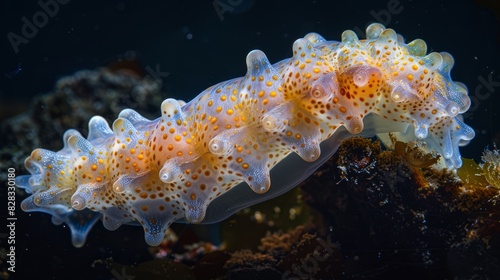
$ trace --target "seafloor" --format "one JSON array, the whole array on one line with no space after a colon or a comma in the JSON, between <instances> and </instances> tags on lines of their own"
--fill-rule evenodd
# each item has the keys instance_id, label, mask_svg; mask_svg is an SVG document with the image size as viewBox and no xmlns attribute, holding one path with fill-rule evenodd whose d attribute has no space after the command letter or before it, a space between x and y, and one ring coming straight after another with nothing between
<instances>
[{"instance_id":1,"label":"seafloor","mask_svg":"<svg viewBox=\"0 0 500 280\"><path fill-rule=\"evenodd\" d=\"M17 245L19 277L35 269L52 279L332 279L496 279L500 273L500 221L499 186L487 180L488 174L472 161L467 161L457 175L452 172L433 169L438 158L422 151L416 144L394 141L391 147L383 147L374 139L353 138L345 141L334 156L298 187L283 196L241 211L222 223L210 226L174 225L161 246L148 248L142 237L142 230L138 227L125 226L114 232L106 231L99 225L91 232L85 246L79 250L71 247L68 229L52 225L48 215L38 213L28 214L18 209ZM147 117L155 118L159 113L159 104L166 95L160 92L160 83L126 67L79 72L58 82L53 92L35 98L29 111L2 123L0 134L0 169L15 167L18 175L27 173L22 164L33 148L40 147L51 150L61 149L63 132L69 128L78 128L85 136L88 120L94 115L101 115L111 123L123 108L132 108ZM0 258L3 266L0 279L9 279L10 275L5 269L6 248L2 248ZM17 197L18 203L27 195L19 190Z\"/></svg>"}]
</instances>

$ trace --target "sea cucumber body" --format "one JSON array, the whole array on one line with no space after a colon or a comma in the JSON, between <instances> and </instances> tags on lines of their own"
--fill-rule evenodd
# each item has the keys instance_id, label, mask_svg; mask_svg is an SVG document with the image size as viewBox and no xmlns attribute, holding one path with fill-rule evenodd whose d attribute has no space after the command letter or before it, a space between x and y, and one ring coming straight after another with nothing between
<instances>
[{"instance_id":1,"label":"sea cucumber body","mask_svg":"<svg viewBox=\"0 0 500 280\"><path fill-rule=\"evenodd\" d=\"M247 71L245 76L214 85L189 102L166 99L161 106L161 117L155 120L147 120L131 109L123 110L110 128L103 118L96 116L90 120L87 140L74 130L68 130L64 136L64 148L57 153L37 148L24 162L31 175L18 177L18 185L33 194L21 203L24 210L49 212L59 220L69 223L72 213L87 209L93 211L85 221L88 225L72 242L77 246L83 245L86 234L100 214L105 228L113 230L123 224L137 221L144 227L146 243L159 246L168 226L175 221L183 218L191 223L202 223L210 203L234 188L243 188L240 183L244 182L256 193L265 194L271 186L270 170L293 151L305 161L314 162L321 156L320 144L331 137L341 128L354 135L375 127L377 123L366 119L381 119L389 129L423 141L443 156L450 169L462 165L458 147L473 138L474 131L462 122L459 116L468 109L470 103L465 86L450 79L449 73L453 65L453 58L447 53L426 53L426 45L421 39L405 44L401 36L379 24L372 24L367 29L367 40L361 40L351 31L344 31L341 42L327 41L317 34L311 33L293 43L293 57L272 65L262 51L254 50L246 57ZM401 123L409 125L409 130L401 131Z\"/></svg>"}]
</instances>

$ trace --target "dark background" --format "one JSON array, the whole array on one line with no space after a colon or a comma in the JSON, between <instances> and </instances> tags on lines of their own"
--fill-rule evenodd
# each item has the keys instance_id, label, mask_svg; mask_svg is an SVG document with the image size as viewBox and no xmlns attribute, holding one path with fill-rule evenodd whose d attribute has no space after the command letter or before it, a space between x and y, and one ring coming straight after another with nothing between
<instances>
[{"instance_id":1,"label":"dark background","mask_svg":"<svg viewBox=\"0 0 500 280\"><path fill-rule=\"evenodd\" d=\"M409 41L420 37L426 41L429 51L447 51L457 60L451 77L466 84L473 99L473 108L464 118L476 131L477 136L462 152L464 157L479 158L482 150L500 135L499 109L500 103L500 48L499 5L497 0L425 1L394 0L372 1L260 1L256 0L182 1L94 1L71 0L66 4L59 4L59 11L46 22L26 44L20 44L17 54L8 38L10 32L22 36L23 16L33 23L33 15L42 10L37 1L1 0L0 5L0 73L0 116L0 121L26 110L32 96L49 92L58 79L83 69L96 69L125 58L136 58L144 68L148 67L170 73L163 79L165 96L190 100L210 85L246 74L245 57L248 52L257 48L263 50L272 63L291 56L291 50L294 40L314 31L331 40L340 40L341 33L346 29L363 30L370 22L379 21L401 34ZM122 262L144 261L146 245L139 227L127 234L128 242L122 241L123 227L115 232L102 231L102 225L96 225L97 230L90 233L86 246L81 249L71 248L69 230L53 226L48 216L36 213L25 217L19 223L24 223L17 233L18 277L37 271L38 279L67 279L65 275L73 275L73 279L98 279L96 270L89 267L93 260L111 257ZM37 228L30 227L28 221L35 218L43 220ZM14 74L20 63L22 70ZM108 273L102 279L113 277Z\"/></svg>"}]
</instances>

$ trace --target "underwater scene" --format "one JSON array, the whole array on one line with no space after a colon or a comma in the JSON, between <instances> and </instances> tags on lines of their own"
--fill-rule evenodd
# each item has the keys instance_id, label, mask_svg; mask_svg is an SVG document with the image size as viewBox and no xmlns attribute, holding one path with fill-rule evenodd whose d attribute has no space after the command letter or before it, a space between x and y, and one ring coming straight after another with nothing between
<instances>
[{"instance_id":1,"label":"underwater scene","mask_svg":"<svg viewBox=\"0 0 500 280\"><path fill-rule=\"evenodd\" d=\"M0 155L0 174L3 224L0 234L0 279L101 279L105 280L178 279L500 279L500 29L500 2L495 0L263 1L254 0L154 1L3 0L0 5Z\"/></svg>"}]
</instances>

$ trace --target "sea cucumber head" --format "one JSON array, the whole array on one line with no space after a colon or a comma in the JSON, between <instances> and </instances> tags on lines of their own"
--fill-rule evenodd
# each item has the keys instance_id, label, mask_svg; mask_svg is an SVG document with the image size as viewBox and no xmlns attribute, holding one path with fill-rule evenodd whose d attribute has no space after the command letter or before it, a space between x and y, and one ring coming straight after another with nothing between
<instances>
[{"instance_id":1,"label":"sea cucumber head","mask_svg":"<svg viewBox=\"0 0 500 280\"><path fill-rule=\"evenodd\" d=\"M379 90L381 94L376 105L372 108L372 112L394 122L406 122L413 125L413 138L426 142L430 149L438 151L443 156L449 168L456 168L461 165L461 161L458 147L474 137L474 131L460 120L460 114L466 111L470 105L466 87L460 83L452 81L450 72L454 62L450 54L444 52L440 53L434 52L426 54L427 47L424 41L417 39L405 45L403 38L391 29L387 29L379 24L372 24L367 29L367 40L369 48L363 50L369 55L362 55L357 60L379 69L383 78L383 84ZM352 48L349 44L349 52L356 52L356 48ZM340 54L345 57L346 50Z\"/></svg>"}]
</instances>

